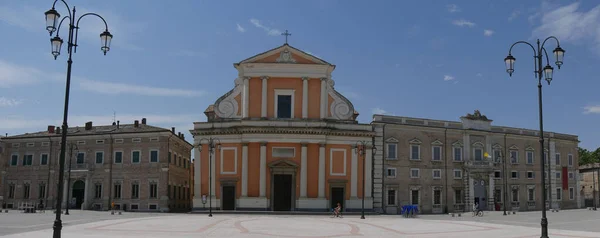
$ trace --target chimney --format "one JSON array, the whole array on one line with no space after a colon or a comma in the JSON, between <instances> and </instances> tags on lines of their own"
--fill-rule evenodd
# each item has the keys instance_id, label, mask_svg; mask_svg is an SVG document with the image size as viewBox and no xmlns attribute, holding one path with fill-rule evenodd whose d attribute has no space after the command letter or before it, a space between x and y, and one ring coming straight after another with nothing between
<instances>
[{"instance_id":1,"label":"chimney","mask_svg":"<svg viewBox=\"0 0 600 238\"><path fill-rule=\"evenodd\" d=\"M134 122L134 127L137 127L135 128L139 127L139 122L140 121L136 120Z\"/></svg>"},{"instance_id":2,"label":"chimney","mask_svg":"<svg viewBox=\"0 0 600 238\"><path fill-rule=\"evenodd\" d=\"M115 126L116 124L116 122L113 122L112 125Z\"/></svg>"},{"instance_id":3,"label":"chimney","mask_svg":"<svg viewBox=\"0 0 600 238\"><path fill-rule=\"evenodd\" d=\"M174 135L175 133L175 127L172 127L171 130Z\"/></svg>"},{"instance_id":4,"label":"chimney","mask_svg":"<svg viewBox=\"0 0 600 238\"><path fill-rule=\"evenodd\" d=\"M141 123L144 125L146 125L147 120L145 119L147 118L142 118Z\"/></svg>"},{"instance_id":5,"label":"chimney","mask_svg":"<svg viewBox=\"0 0 600 238\"><path fill-rule=\"evenodd\" d=\"M85 126L85 130L91 130L92 128L92 122L90 121L88 122L86 122Z\"/></svg>"},{"instance_id":6,"label":"chimney","mask_svg":"<svg viewBox=\"0 0 600 238\"><path fill-rule=\"evenodd\" d=\"M55 133L55 126L51 125L48 125L48 129L47 132L50 133L50 134Z\"/></svg>"},{"instance_id":7,"label":"chimney","mask_svg":"<svg viewBox=\"0 0 600 238\"><path fill-rule=\"evenodd\" d=\"M120 125L120 121L117 120L117 124L115 125L117 125L117 129L118 129Z\"/></svg>"},{"instance_id":8,"label":"chimney","mask_svg":"<svg viewBox=\"0 0 600 238\"><path fill-rule=\"evenodd\" d=\"M56 129L55 132L56 130L56 134L61 134L61 128L62 127L58 126L54 129Z\"/></svg>"}]
</instances>

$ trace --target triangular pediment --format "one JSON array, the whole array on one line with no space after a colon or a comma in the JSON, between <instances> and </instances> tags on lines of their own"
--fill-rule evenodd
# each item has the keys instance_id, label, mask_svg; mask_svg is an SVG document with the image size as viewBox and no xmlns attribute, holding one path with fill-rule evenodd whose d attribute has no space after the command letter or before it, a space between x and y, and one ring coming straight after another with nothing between
<instances>
[{"instance_id":1,"label":"triangular pediment","mask_svg":"<svg viewBox=\"0 0 600 238\"><path fill-rule=\"evenodd\" d=\"M411 144L420 144L423 142L416 138L413 139L408 142Z\"/></svg>"},{"instance_id":2,"label":"triangular pediment","mask_svg":"<svg viewBox=\"0 0 600 238\"><path fill-rule=\"evenodd\" d=\"M286 44L275 48L262 53L256 55L241 61L237 64L254 63L281 63L304 64L312 64L327 65L331 65L331 64L315 56Z\"/></svg>"},{"instance_id":3,"label":"triangular pediment","mask_svg":"<svg viewBox=\"0 0 600 238\"><path fill-rule=\"evenodd\" d=\"M270 163L267 165L271 168L276 168L274 167L281 168L295 168L299 165L292 161L291 160L281 159L282 160L277 160Z\"/></svg>"},{"instance_id":4,"label":"triangular pediment","mask_svg":"<svg viewBox=\"0 0 600 238\"><path fill-rule=\"evenodd\" d=\"M529 146L525 149L528 151L534 151L535 149L531 146Z\"/></svg>"},{"instance_id":5,"label":"triangular pediment","mask_svg":"<svg viewBox=\"0 0 600 238\"><path fill-rule=\"evenodd\" d=\"M452 146L457 147L462 147L463 145L463 143L461 141L457 141L453 143L452 142Z\"/></svg>"},{"instance_id":6,"label":"triangular pediment","mask_svg":"<svg viewBox=\"0 0 600 238\"><path fill-rule=\"evenodd\" d=\"M514 150L518 150L519 149L518 146L514 145L513 145L509 147L509 149Z\"/></svg>"},{"instance_id":7,"label":"triangular pediment","mask_svg":"<svg viewBox=\"0 0 600 238\"><path fill-rule=\"evenodd\" d=\"M493 148L496 149L502 149L503 148L502 145L501 145L497 143L493 145Z\"/></svg>"},{"instance_id":8,"label":"triangular pediment","mask_svg":"<svg viewBox=\"0 0 600 238\"><path fill-rule=\"evenodd\" d=\"M443 145L443 144L440 140L436 140L431 143L433 145Z\"/></svg>"},{"instance_id":9,"label":"triangular pediment","mask_svg":"<svg viewBox=\"0 0 600 238\"><path fill-rule=\"evenodd\" d=\"M385 142L390 143L397 143L400 141L396 139L397 138L391 137L385 140L387 141Z\"/></svg>"},{"instance_id":10,"label":"triangular pediment","mask_svg":"<svg viewBox=\"0 0 600 238\"><path fill-rule=\"evenodd\" d=\"M481 142L476 142L471 145L474 147L484 147L485 145Z\"/></svg>"}]
</instances>

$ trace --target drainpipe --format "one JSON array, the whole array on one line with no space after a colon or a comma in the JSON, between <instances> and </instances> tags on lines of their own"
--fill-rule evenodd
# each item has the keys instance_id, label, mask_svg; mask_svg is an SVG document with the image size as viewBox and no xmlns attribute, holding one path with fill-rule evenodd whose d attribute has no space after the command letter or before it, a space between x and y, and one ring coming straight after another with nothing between
<instances>
[{"instance_id":1,"label":"drainpipe","mask_svg":"<svg viewBox=\"0 0 600 238\"><path fill-rule=\"evenodd\" d=\"M445 176L444 174L445 179L444 192L445 190L444 209L444 213L448 213L448 168L447 162L448 164L447 149L447 128L445 128L444 133L444 154L443 152L444 158L445 167L444 165Z\"/></svg>"}]
</instances>

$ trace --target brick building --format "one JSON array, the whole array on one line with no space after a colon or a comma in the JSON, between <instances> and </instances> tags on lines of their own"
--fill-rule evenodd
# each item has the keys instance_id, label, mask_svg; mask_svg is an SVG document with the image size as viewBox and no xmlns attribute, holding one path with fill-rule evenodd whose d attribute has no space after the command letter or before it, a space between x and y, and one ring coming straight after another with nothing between
<instances>
[{"instance_id":1,"label":"brick building","mask_svg":"<svg viewBox=\"0 0 600 238\"><path fill-rule=\"evenodd\" d=\"M190 187L191 165L190 161L192 145L185 141L183 134L175 132L175 128L167 129L147 125L144 117L141 121L135 120L133 124L121 124L117 122L107 126L93 126L92 122L88 122L84 127L72 127L68 129L67 146L65 162L65 172L63 197L70 197L70 208L75 209L107 210L113 201L116 208L142 211L149 210L172 211L188 210L191 206ZM25 203L38 204L42 200L47 207L54 207L56 203L60 148L61 131L59 127L49 126L46 131L10 136L2 138L2 149L0 156L0 203L5 202L8 208L16 208ZM70 184L68 182L70 166Z\"/></svg>"}]
</instances>

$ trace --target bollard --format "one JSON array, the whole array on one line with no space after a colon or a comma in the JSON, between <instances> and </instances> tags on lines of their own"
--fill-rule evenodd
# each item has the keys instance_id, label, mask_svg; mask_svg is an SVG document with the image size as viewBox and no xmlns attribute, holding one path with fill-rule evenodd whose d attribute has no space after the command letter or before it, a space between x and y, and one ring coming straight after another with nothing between
<instances>
[{"instance_id":1,"label":"bollard","mask_svg":"<svg viewBox=\"0 0 600 238\"><path fill-rule=\"evenodd\" d=\"M114 211L111 211L111 215L114 215Z\"/></svg>"},{"instance_id":2,"label":"bollard","mask_svg":"<svg viewBox=\"0 0 600 238\"><path fill-rule=\"evenodd\" d=\"M455 214L453 213L450 214L452 215L450 216L455 217Z\"/></svg>"},{"instance_id":3,"label":"bollard","mask_svg":"<svg viewBox=\"0 0 600 238\"><path fill-rule=\"evenodd\" d=\"M461 213L458 213L458 217L461 217Z\"/></svg>"},{"instance_id":4,"label":"bollard","mask_svg":"<svg viewBox=\"0 0 600 238\"><path fill-rule=\"evenodd\" d=\"M122 212L120 211L119 210L118 215L122 215Z\"/></svg>"},{"instance_id":5,"label":"bollard","mask_svg":"<svg viewBox=\"0 0 600 238\"><path fill-rule=\"evenodd\" d=\"M515 210L514 212L513 210L513 214L516 214Z\"/></svg>"}]
</instances>

